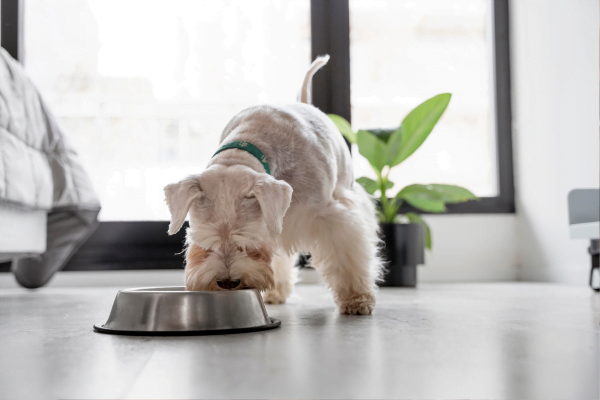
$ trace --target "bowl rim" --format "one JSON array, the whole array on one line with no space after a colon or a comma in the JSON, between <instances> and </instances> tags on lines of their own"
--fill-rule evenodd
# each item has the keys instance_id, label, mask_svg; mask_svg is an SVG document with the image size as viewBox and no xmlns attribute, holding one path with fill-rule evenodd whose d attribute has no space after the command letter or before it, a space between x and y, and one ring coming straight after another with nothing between
<instances>
[{"instance_id":1,"label":"bowl rim","mask_svg":"<svg viewBox=\"0 0 600 400\"><path fill-rule=\"evenodd\" d=\"M211 335L230 334L252 332L268 330L276 328L281 325L281 321L275 318L268 317L272 322L269 324L251 327L222 329L202 330L176 331L150 331L128 330L118 330L107 328L102 324L93 325L93 330L98 333L119 335L138 336L200 336Z\"/></svg>"},{"instance_id":2,"label":"bowl rim","mask_svg":"<svg viewBox=\"0 0 600 400\"><path fill-rule=\"evenodd\" d=\"M152 286L154 287L145 287L131 288L121 289L117 292L128 293L167 293L190 294L212 294L223 293L232 294L250 291L258 292L260 293L258 289L252 288L241 289L235 290L227 290L205 291L191 291L185 290L185 286L170 286L158 287ZM172 290L174 289L180 289L178 290Z\"/></svg>"}]
</instances>

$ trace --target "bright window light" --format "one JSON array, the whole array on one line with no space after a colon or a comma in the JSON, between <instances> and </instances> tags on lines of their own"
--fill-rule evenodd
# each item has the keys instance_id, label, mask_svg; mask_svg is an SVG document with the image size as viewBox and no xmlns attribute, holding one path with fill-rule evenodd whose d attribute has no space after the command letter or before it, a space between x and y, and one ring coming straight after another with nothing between
<instances>
[{"instance_id":1,"label":"bright window light","mask_svg":"<svg viewBox=\"0 0 600 400\"><path fill-rule=\"evenodd\" d=\"M479 196L498 196L495 148L496 144L493 79L491 0L350 0L351 62L351 88L352 124L354 129L385 128L397 127L410 110L425 100L437 94L447 92L453 93L450 105L425 143L399 167L395 168L389 176L396 186L388 193L394 194L404 186L414 183L444 183L464 186ZM355 152L355 175L376 178L367 161Z\"/></svg>"},{"instance_id":2,"label":"bright window light","mask_svg":"<svg viewBox=\"0 0 600 400\"><path fill-rule=\"evenodd\" d=\"M190 174L203 170L217 147L219 135L228 121L235 113L248 106L263 103L289 103L295 101L303 75L310 62L310 0L164 1L134 0L26 0L25 5L25 67L80 155L102 203L101 220L168 220L169 216L164 200L163 187Z\"/></svg>"}]
</instances>

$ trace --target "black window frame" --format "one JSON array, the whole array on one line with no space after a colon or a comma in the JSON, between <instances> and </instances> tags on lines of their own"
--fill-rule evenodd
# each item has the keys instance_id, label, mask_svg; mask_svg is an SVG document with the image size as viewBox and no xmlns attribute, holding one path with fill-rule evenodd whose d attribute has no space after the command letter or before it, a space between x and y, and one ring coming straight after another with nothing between
<instances>
[{"instance_id":1,"label":"black window frame","mask_svg":"<svg viewBox=\"0 0 600 400\"><path fill-rule=\"evenodd\" d=\"M515 213L513 164L512 151L512 131L509 36L509 17L508 0L492 0L493 24L493 64L496 117L496 148L498 195L493 197L484 197L479 200L447 205L448 210L446 214L480 214ZM349 6L348 0L323 1L319 0L311 0L311 11L312 57L328 53L331 57L329 62L313 79L313 104L324 112L337 114L351 121L350 46ZM410 211L427 214L404 203L399 212L403 213Z\"/></svg>"},{"instance_id":2,"label":"black window frame","mask_svg":"<svg viewBox=\"0 0 600 400\"><path fill-rule=\"evenodd\" d=\"M172 236L167 236L168 221L116 221L112 222L101 222L99 228L75 254L63 270L126 270L149 269L181 269L183 265L182 249L184 241L185 229ZM313 104L324 112L339 114L351 122L350 73L350 15L348 0L311 0L311 50L313 59L320 54L329 54L331 58L328 64L314 77ZM494 51L494 68L497 150L498 195L464 203L448 205L448 214L490 214L515 213L511 120L511 102L508 0L492 0ZM0 44L16 59L23 62L23 28L24 0L0 0ZM399 212L420 211L404 204ZM0 270L8 270L5 265Z\"/></svg>"}]
</instances>

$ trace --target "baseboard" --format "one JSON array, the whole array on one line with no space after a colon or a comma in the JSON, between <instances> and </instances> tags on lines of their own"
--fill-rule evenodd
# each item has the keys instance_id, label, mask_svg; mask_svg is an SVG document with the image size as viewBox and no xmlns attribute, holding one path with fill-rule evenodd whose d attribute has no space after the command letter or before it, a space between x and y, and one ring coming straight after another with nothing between
<instances>
[{"instance_id":1,"label":"baseboard","mask_svg":"<svg viewBox=\"0 0 600 400\"><path fill-rule=\"evenodd\" d=\"M570 266L537 266L539 267L529 266L526 268L520 268L518 274L518 281L539 282L549 282L580 286L589 286L589 277L591 266L585 265L572 265Z\"/></svg>"},{"instance_id":2,"label":"baseboard","mask_svg":"<svg viewBox=\"0 0 600 400\"><path fill-rule=\"evenodd\" d=\"M171 286L184 286L184 280L183 269L178 270L146 270L96 271L63 271L56 274L46 287L121 287L125 288L132 287ZM310 284L319 283L320 279L318 274L315 270L308 268L304 268L300 270L298 284ZM16 288L20 287L16 281L12 273L2 273L0 276L0 289Z\"/></svg>"},{"instance_id":3,"label":"baseboard","mask_svg":"<svg viewBox=\"0 0 600 400\"><path fill-rule=\"evenodd\" d=\"M124 288L135 287L168 286L183 286L184 283L183 270L147 270L143 271L127 270L122 271L63 271L56 274L46 287L120 287ZM17 288L21 287L17 283L12 273L4 273L0 275L0 289L13 288Z\"/></svg>"},{"instance_id":4,"label":"baseboard","mask_svg":"<svg viewBox=\"0 0 600 400\"><path fill-rule=\"evenodd\" d=\"M510 266L503 267L489 268L484 265L474 266L442 266L444 267L423 265L418 267L417 274L418 282L428 283L429 282L492 282L517 281L517 269Z\"/></svg>"}]
</instances>

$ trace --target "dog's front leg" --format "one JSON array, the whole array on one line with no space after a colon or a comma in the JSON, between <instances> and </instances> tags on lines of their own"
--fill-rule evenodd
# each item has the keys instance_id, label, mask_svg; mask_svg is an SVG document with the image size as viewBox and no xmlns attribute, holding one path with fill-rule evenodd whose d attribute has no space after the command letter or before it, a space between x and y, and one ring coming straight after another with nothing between
<instances>
[{"instance_id":1,"label":"dog's front leg","mask_svg":"<svg viewBox=\"0 0 600 400\"><path fill-rule=\"evenodd\" d=\"M280 304L284 303L291 293L296 277L296 273L294 265L297 258L297 254L290 256L282 254L283 255L274 255L271 264L274 274L274 288L263 293L263 298L266 303L275 304Z\"/></svg>"}]
</instances>

